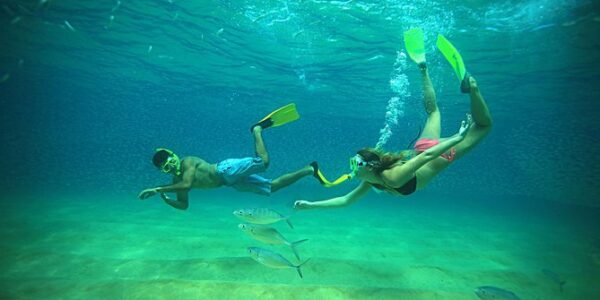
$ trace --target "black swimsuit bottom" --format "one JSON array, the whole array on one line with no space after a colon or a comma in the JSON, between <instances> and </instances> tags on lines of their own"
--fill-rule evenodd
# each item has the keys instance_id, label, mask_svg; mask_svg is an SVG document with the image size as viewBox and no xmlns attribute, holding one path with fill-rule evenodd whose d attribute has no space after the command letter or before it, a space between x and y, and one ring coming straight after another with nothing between
<instances>
[{"instance_id":1,"label":"black swimsuit bottom","mask_svg":"<svg viewBox=\"0 0 600 300\"><path fill-rule=\"evenodd\" d=\"M409 195L415 192L417 187L417 179L415 175L413 178L402 186L398 188L393 189L404 196ZM381 185L375 184L373 184L374 187L381 190L385 190L386 188L387 187Z\"/></svg>"}]
</instances>

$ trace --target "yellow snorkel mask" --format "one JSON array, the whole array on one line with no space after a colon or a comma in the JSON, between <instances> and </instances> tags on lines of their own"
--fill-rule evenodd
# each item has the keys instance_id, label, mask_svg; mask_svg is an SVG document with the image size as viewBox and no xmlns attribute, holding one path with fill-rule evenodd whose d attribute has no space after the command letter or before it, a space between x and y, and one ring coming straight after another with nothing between
<instances>
[{"instance_id":1,"label":"yellow snorkel mask","mask_svg":"<svg viewBox=\"0 0 600 300\"><path fill-rule=\"evenodd\" d=\"M158 148L154 151L156 152L163 151L168 152L169 156L165 162L159 167L162 172L167 173L171 173L174 169L175 171L176 176L181 176L181 161L177 155L172 151L168 149L164 148Z\"/></svg>"}]
</instances>

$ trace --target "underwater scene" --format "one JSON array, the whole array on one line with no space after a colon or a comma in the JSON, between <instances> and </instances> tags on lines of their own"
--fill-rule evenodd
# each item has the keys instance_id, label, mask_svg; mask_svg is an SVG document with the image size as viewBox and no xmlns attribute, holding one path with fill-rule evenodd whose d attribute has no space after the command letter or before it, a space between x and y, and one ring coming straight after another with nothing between
<instances>
[{"instance_id":1,"label":"underwater scene","mask_svg":"<svg viewBox=\"0 0 600 300\"><path fill-rule=\"evenodd\" d=\"M600 18L600 2L591 0L465 0L415 1L159 0L0 0L0 152L2 171L0 179L0 299L594 299L600 299Z\"/></svg>"}]
</instances>

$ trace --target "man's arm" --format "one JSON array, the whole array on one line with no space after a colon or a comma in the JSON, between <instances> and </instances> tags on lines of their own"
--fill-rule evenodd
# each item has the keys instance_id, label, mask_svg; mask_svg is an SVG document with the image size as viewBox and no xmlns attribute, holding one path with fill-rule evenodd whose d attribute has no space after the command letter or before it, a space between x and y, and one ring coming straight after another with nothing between
<instances>
[{"instance_id":1,"label":"man's arm","mask_svg":"<svg viewBox=\"0 0 600 300\"><path fill-rule=\"evenodd\" d=\"M138 197L143 200L153 196L158 193L177 192L188 192L192 185L194 179L195 173L195 166L189 166L184 170L182 180L176 183L169 185L146 189L139 194Z\"/></svg>"},{"instance_id":2,"label":"man's arm","mask_svg":"<svg viewBox=\"0 0 600 300\"><path fill-rule=\"evenodd\" d=\"M357 201L365 195L371 188L371 184L363 181L360 185L349 193L343 196L321 201L316 201L312 202L303 200L299 200L294 203L294 208L297 209L325 208L343 207L351 204Z\"/></svg>"}]
</instances>

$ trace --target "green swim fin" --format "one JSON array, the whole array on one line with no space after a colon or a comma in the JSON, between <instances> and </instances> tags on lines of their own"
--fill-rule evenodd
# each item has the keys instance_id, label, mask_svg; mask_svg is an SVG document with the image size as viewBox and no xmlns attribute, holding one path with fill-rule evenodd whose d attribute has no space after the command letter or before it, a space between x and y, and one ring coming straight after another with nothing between
<instances>
[{"instance_id":1,"label":"green swim fin","mask_svg":"<svg viewBox=\"0 0 600 300\"><path fill-rule=\"evenodd\" d=\"M410 57L413 61L419 65L425 63L425 54L424 37L422 29L418 28L413 28L405 32L404 31L404 36L405 46L407 51Z\"/></svg>"},{"instance_id":2,"label":"green swim fin","mask_svg":"<svg viewBox=\"0 0 600 300\"><path fill-rule=\"evenodd\" d=\"M438 33L438 38L436 44L438 48L442 53L449 63L454 70L461 84L460 88L462 93L470 93L469 76L470 76L466 70L463 60L460 54L456 49L445 37Z\"/></svg>"},{"instance_id":3,"label":"green swim fin","mask_svg":"<svg viewBox=\"0 0 600 300\"><path fill-rule=\"evenodd\" d=\"M260 126L264 129L271 127L275 127L283 125L299 119L299 115L296 109L296 106L293 102L280 108L274 111L262 119L251 127L251 131L256 126Z\"/></svg>"}]
</instances>

